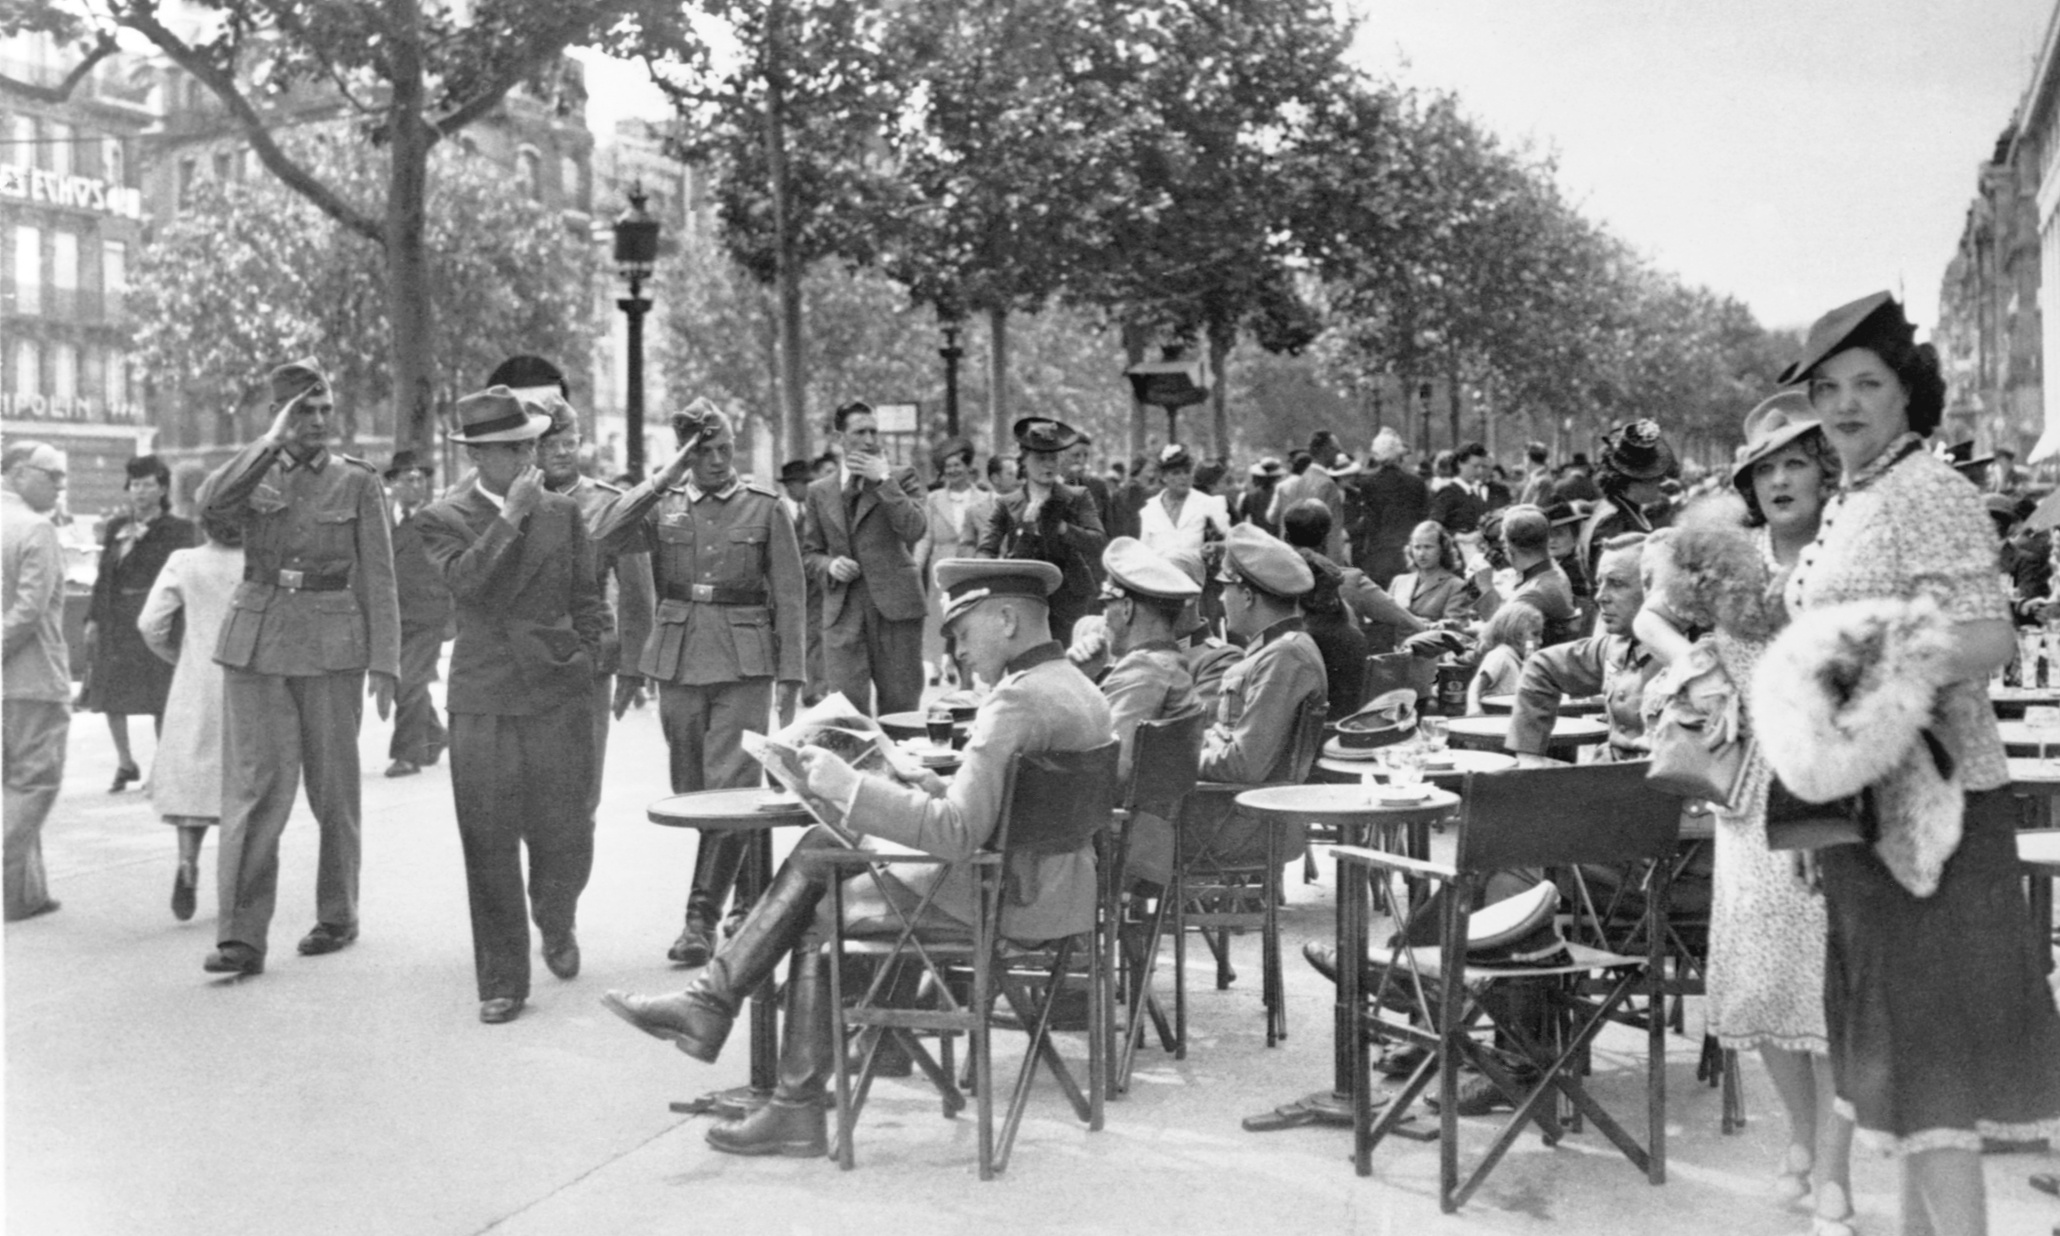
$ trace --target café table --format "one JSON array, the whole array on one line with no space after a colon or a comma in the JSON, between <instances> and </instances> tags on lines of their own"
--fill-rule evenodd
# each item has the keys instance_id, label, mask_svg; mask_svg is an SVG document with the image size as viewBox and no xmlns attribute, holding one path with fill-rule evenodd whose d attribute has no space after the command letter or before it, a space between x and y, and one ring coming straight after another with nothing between
<instances>
[{"instance_id":1,"label":"caf\u00e9 table","mask_svg":"<svg viewBox=\"0 0 2060 1236\"><path fill-rule=\"evenodd\" d=\"M1274 786L1244 791L1235 800L1241 809L1276 826L1316 822L1332 826L1347 845L1362 845L1369 832L1400 826L1419 828L1449 817L1461 802L1458 794L1435 786L1421 786L1420 796L1402 800L1388 799L1362 785L1311 784L1296 786ZM1334 1003L1333 1085L1244 1120L1244 1128L1255 1133L1312 1124L1352 1126L1350 1016L1340 983ZM1359 959L1339 956L1338 965L1357 964ZM1340 895L1337 904L1342 915L1347 899ZM1338 938L1342 938L1343 922L1340 918Z\"/></svg>"},{"instance_id":2,"label":"caf\u00e9 table","mask_svg":"<svg viewBox=\"0 0 2060 1236\"><path fill-rule=\"evenodd\" d=\"M1456 791L1468 773L1490 773L1504 771L1517 765L1515 757L1504 752L1463 749L1449 749L1423 763L1423 776L1426 782ZM1382 748L1362 749L1347 748L1334 739L1325 744L1312 772L1311 780L1320 783L1358 783L1369 772L1385 780L1386 766L1374 758Z\"/></svg>"},{"instance_id":3,"label":"caf\u00e9 table","mask_svg":"<svg viewBox=\"0 0 2060 1236\"><path fill-rule=\"evenodd\" d=\"M647 819L662 826L748 834L749 842L736 886L737 911L748 912L769 885L772 874L772 831L778 827L808 825L814 819L799 801L763 785L677 794L660 799L647 807ZM693 1100L671 1104L674 1111L689 1114L738 1114L755 1100L770 1096L776 1083L778 1046L775 1002L770 981L752 993L749 1026L750 1083L744 1090L718 1091Z\"/></svg>"},{"instance_id":4,"label":"caf\u00e9 table","mask_svg":"<svg viewBox=\"0 0 2060 1236\"><path fill-rule=\"evenodd\" d=\"M1501 752L1514 715L1504 715L1452 718L1446 721L1448 740L1453 749ZM1571 759L1579 747L1604 742L1608 735L1608 725L1595 717L1562 715L1556 718L1547 742L1547 754L1563 759Z\"/></svg>"},{"instance_id":5,"label":"caf\u00e9 table","mask_svg":"<svg viewBox=\"0 0 2060 1236\"><path fill-rule=\"evenodd\" d=\"M2060 880L2060 830L2020 831L2016 836L2018 855L2028 881L2028 901L2033 924L2043 944L2049 967L2054 956L2054 883Z\"/></svg>"},{"instance_id":6,"label":"caf\u00e9 table","mask_svg":"<svg viewBox=\"0 0 2060 1236\"><path fill-rule=\"evenodd\" d=\"M1604 697L1596 695L1581 697L1562 697L1558 706L1558 713L1563 716L1584 716L1602 714L1607 705ZM1516 697L1514 693L1484 694L1479 702L1487 714L1513 714Z\"/></svg>"},{"instance_id":7,"label":"caf\u00e9 table","mask_svg":"<svg viewBox=\"0 0 2060 1236\"><path fill-rule=\"evenodd\" d=\"M1990 686L1989 691L1990 700L1997 718L2009 720L2022 720L2027 708L2034 706L2049 706L2060 707L2060 688L2018 687L2006 687Z\"/></svg>"}]
</instances>

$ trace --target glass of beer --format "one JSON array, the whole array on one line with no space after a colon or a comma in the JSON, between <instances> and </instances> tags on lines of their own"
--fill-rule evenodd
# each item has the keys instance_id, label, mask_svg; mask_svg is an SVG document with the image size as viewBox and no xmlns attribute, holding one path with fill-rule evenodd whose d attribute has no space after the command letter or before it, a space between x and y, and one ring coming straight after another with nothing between
<instances>
[{"instance_id":1,"label":"glass of beer","mask_svg":"<svg viewBox=\"0 0 2060 1236\"><path fill-rule=\"evenodd\" d=\"M928 740L933 747L941 750L951 746L954 735L954 725L951 711L947 705L932 705L927 711L925 717L925 727Z\"/></svg>"}]
</instances>

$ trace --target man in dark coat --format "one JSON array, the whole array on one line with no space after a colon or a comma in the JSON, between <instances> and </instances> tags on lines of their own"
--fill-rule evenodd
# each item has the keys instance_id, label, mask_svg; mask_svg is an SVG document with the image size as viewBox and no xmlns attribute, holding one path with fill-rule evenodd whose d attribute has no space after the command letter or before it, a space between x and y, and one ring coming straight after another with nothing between
<instances>
[{"instance_id":1,"label":"man in dark coat","mask_svg":"<svg viewBox=\"0 0 2060 1236\"><path fill-rule=\"evenodd\" d=\"M1356 557L1356 565L1385 590L1396 575L1409 569L1405 550L1413 530L1429 517L1430 491L1424 480L1403 466L1408 447L1392 429L1384 429L1375 435L1368 456L1374 466L1355 479L1346 497L1356 521L1349 538Z\"/></svg>"},{"instance_id":2,"label":"man in dark coat","mask_svg":"<svg viewBox=\"0 0 2060 1236\"><path fill-rule=\"evenodd\" d=\"M1086 490L1067 485L1062 481L1062 455L1080 439L1077 430L1050 418L1025 417L1012 427L1022 455L1025 484L1018 492L997 497L994 518L979 546L979 557L1045 561L1060 569L1063 581L1049 599L1052 635L1063 643L1070 641L1073 624L1085 615L1100 612L1100 554L1108 541L1092 497Z\"/></svg>"},{"instance_id":3,"label":"man in dark coat","mask_svg":"<svg viewBox=\"0 0 2060 1236\"><path fill-rule=\"evenodd\" d=\"M471 483L427 509L417 520L430 558L443 573L457 604L458 627L449 687L453 792L465 861L481 1020L492 1025L512 1021L529 995L528 918L533 913L541 932L546 966L561 979L576 977L581 963L575 931L577 903L592 868L593 823L584 806L594 773L593 670L611 626L591 540L576 499L549 492L535 463L535 441L551 425L549 416L531 411L503 385L459 399L452 441L465 445L476 475ZM522 876L525 847L528 861L527 894Z\"/></svg>"},{"instance_id":4,"label":"man in dark coat","mask_svg":"<svg viewBox=\"0 0 2060 1236\"><path fill-rule=\"evenodd\" d=\"M928 531L923 489L912 468L894 469L879 448L877 419L870 405L855 400L836 409L834 423L845 452L839 472L813 482L808 492L808 518L803 553L808 569L825 579L823 634L829 690L842 692L856 708L876 714L912 710L919 706L923 686L922 631L928 606L913 551Z\"/></svg>"},{"instance_id":5,"label":"man in dark coat","mask_svg":"<svg viewBox=\"0 0 2060 1236\"><path fill-rule=\"evenodd\" d=\"M391 488L393 519L392 537L401 626L400 675L386 777L412 775L440 760L448 736L429 692L429 684L436 680L442 644L448 631L453 608L449 587L426 553L421 533L412 520L433 498L434 465L425 454L405 449L394 454L383 476Z\"/></svg>"}]
</instances>

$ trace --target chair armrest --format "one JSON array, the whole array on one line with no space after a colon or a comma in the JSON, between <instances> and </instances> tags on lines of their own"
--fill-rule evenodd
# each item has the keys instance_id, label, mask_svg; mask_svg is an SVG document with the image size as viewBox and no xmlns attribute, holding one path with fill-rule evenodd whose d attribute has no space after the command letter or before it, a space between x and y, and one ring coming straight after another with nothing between
<instances>
[{"instance_id":1,"label":"chair armrest","mask_svg":"<svg viewBox=\"0 0 2060 1236\"><path fill-rule=\"evenodd\" d=\"M1328 848L1332 856L1342 862L1355 865L1368 865L1396 871L1410 872L1447 881L1456 880L1459 874L1457 869L1448 865L1361 847L1337 846Z\"/></svg>"},{"instance_id":2,"label":"chair armrest","mask_svg":"<svg viewBox=\"0 0 2060 1236\"><path fill-rule=\"evenodd\" d=\"M801 851L792 856L807 866L849 869L881 864L936 865L950 865L963 862L975 865L992 865L1000 862L1000 855L984 851L964 860L957 860L923 854L884 854L861 850L825 848Z\"/></svg>"}]
</instances>

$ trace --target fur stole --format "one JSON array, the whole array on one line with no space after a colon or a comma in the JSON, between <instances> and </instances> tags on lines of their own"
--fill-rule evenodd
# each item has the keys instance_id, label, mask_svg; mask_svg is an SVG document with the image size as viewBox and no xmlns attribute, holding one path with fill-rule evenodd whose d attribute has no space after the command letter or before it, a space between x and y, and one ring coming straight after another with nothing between
<instances>
[{"instance_id":1,"label":"fur stole","mask_svg":"<svg viewBox=\"0 0 2060 1236\"><path fill-rule=\"evenodd\" d=\"M1805 801L1826 802L1873 787L1879 831L1874 850L1896 879L1914 895L1930 896L1961 837L1963 798L1954 754L1927 740L1940 690L1950 682L1951 625L1933 601L1866 600L1800 614L1771 644L1754 674L1751 714L1763 757L1789 790Z\"/></svg>"}]
</instances>

